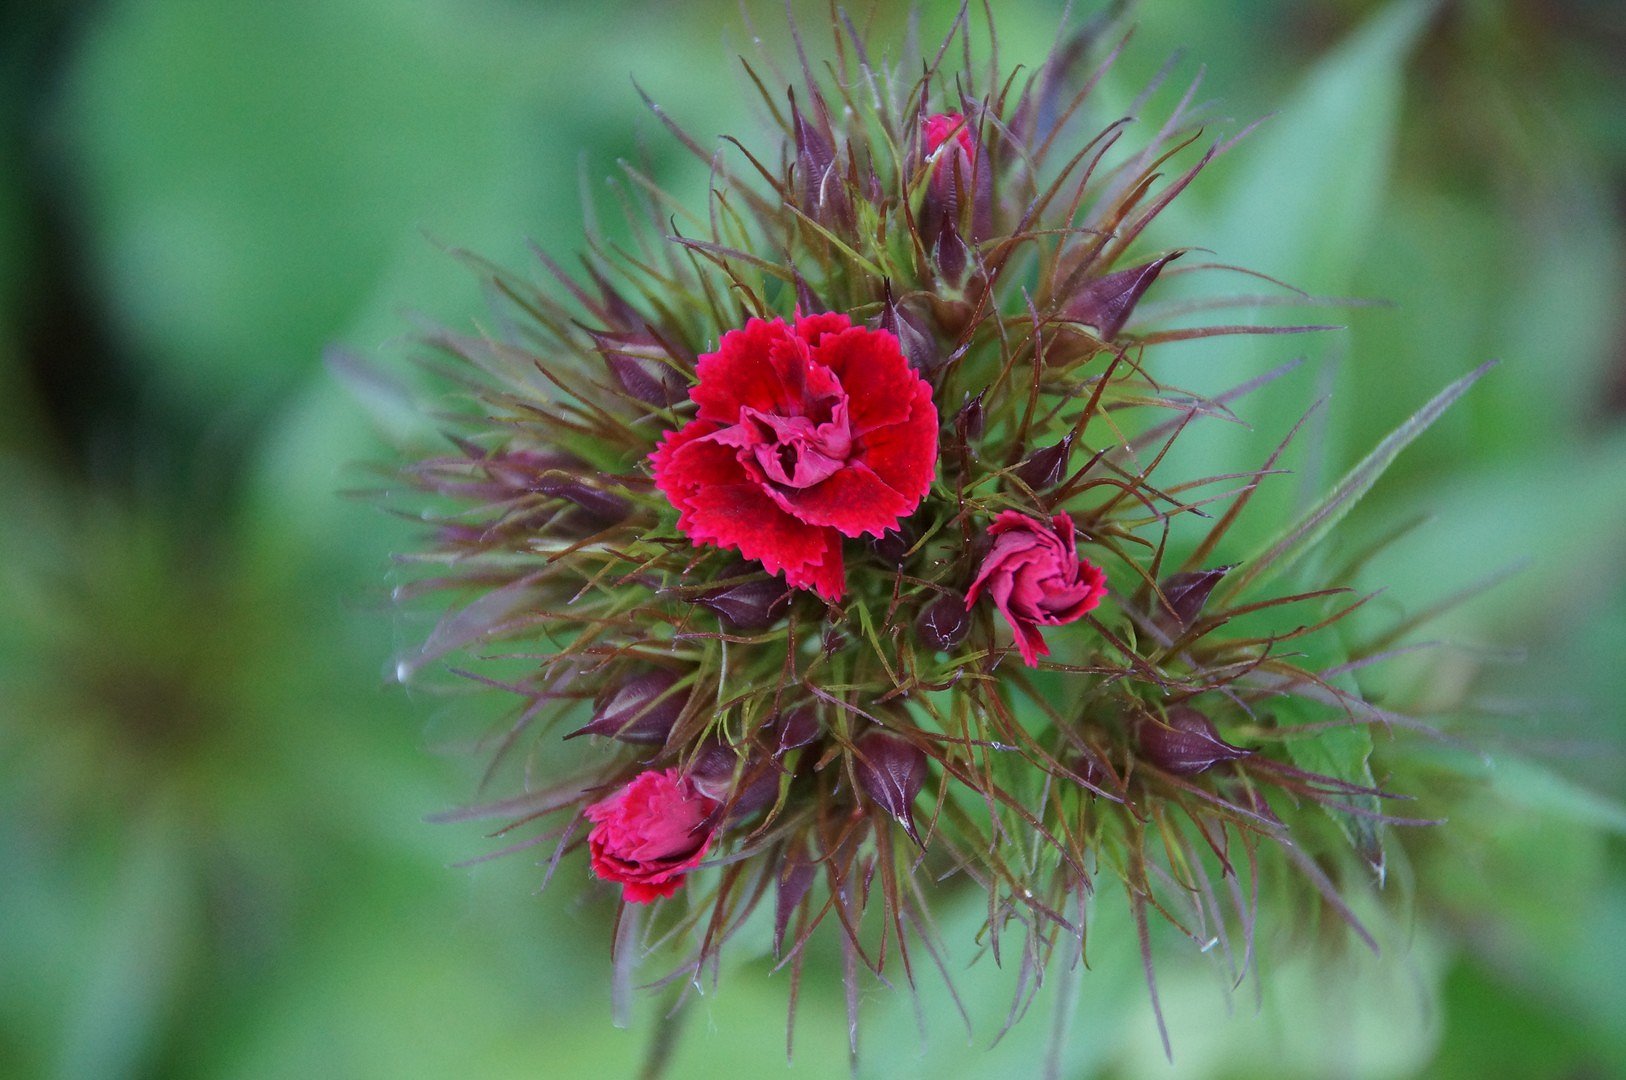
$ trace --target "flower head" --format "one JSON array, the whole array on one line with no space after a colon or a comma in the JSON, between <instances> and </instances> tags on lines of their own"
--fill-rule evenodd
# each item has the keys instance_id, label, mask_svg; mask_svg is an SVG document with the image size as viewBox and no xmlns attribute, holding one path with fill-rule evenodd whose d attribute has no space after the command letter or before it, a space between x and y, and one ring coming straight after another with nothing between
<instances>
[{"instance_id":1,"label":"flower head","mask_svg":"<svg viewBox=\"0 0 1626 1080\"><path fill-rule=\"evenodd\" d=\"M656 485L680 512L678 527L694 541L736 550L798 588L811 589L834 601L846 592L841 538L883 535L918 506L936 473L937 417L930 386L910 369L893 334L854 326L846 315L822 314L798 317L793 324L756 319L722 336L717 351L700 357L691 398L699 407L696 419L668 435L650 456Z\"/></svg>"},{"instance_id":2,"label":"flower head","mask_svg":"<svg viewBox=\"0 0 1626 1080\"><path fill-rule=\"evenodd\" d=\"M993 542L965 599L969 610L985 591L1010 625L1023 660L1031 667L1050 651L1038 627L1070 624L1098 606L1106 591L1105 575L1098 566L1078 557L1073 520L1065 514L1056 514L1048 524L1015 511L1004 511L987 530Z\"/></svg>"},{"instance_id":3,"label":"flower head","mask_svg":"<svg viewBox=\"0 0 1626 1080\"><path fill-rule=\"evenodd\" d=\"M693 782L674 769L644 771L613 795L584 809L585 816L595 824L588 837L591 871L601 879L621 884L624 900L645 904L674 893L686 874L703 860L713 841L715 827L711 820L718 803L697 790Z\"/></svg>"},{"instance_id":4,"label":"flower head","mask_svg":"<svg viewBox=\"0 0 1626 1080\"><path fill-rule=\"evenodd\" d=\"M987 888L989 936L1020 922L1025 971L1041 972L1054 952L1080 968L1085 898L1107 872L1121 876L1146 950L1148 912L1243 940L1217 951L1241 978L1253 955L1256 887L1218 883L1281 843L1301 872L1301 896L1355 922L1328 882L1338 851L1381 871L1385 796L1372 771L1371 703L1349 672L1395 646L1381 634L1360 654L1321 632L1357 608L1337 559L1306 559L1396 451L1473 381L1457 383L1299 521L1272 521L1254 494L1280 471L1267 445L1255 471L1182 474L1173 442L1227 414L1267 376L1215 395L1176 388L1163 376L1161 343L1317 328L1190 321L1212 305L1153 304L1180 249L1156 246L1146 229L1230 141L1172 173L1168 164L1198 137L1184 101L1135 148L1123 122L1090 130L1086 65L1099 29L1062 40L1032 78L957 69L951 44L875 66L882 42L820 72L810 65L785 103L754 79L779 127L769 147L717 153L660 116L712 171L711 204L681 236L663 232L673 208L654 180L637 174L626 194L635 230L664 223L631 247L596 236L577 277L543 256L557 290L494 269L505 307L491 338L438 333L430 343L468 362L455 395L472 402L452 445L407 468L435 548L414 558L426 576L402 591L464 597L399 669L410 675L456 652L475 655L455 673L514 694L513 711L482 743L496 748L490 776L524 784L526 793L452 816L515 818L566 857L587 821L591 870L636 904L668 896L712 850L726 866L648 918L685 955L661 982L691 986L760 902L774 906L775 947L798 979L802 949L816 932L845 936L850 1007L917 934L935 957L930 900L943 889ZM1030 668L1001 662L1006 627ZM1180 272L1222 278L1236 267L1198 262ZM1045 635L1096 611L1086 632ZM1106 572L1122 585L1105 611Z\"/></svg>"}]
</instances>

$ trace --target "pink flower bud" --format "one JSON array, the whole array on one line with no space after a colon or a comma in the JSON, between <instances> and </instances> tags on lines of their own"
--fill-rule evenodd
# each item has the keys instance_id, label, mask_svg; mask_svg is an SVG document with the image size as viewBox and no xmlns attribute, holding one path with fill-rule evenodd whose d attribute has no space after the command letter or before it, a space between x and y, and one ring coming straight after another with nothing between
<instances>
[{"instance_id":1,"label":"pink flower bud","mask_svg":"<svg viewBox=\"0 0 1626 1080\"><path fill-rule=\"evenodd\" d=\"M1064 514L1055 515L1049 525L1015 511L1003 511L988 530L992 543L966 598L967 610L986 592L1010 625L1024 662L1031 666L1050 652L1039 628L1071 623L1097 607L1106 593L1106 577L1099 567L1078 557L1073 521Z\"/></svg>"},{"instance_id":2,"label":"pink flower bud","mask_svg":"<svg viewBox=\"0 0 1626 1080\"><path fill-rule=\"evenodd\" d=\"M598 878L621 884L624 901L645 904L674 893L686 874L703 860L715 836L714 813L718 805L675 769L644 771L617 793L586 808L585 816L595 824L588 837L591 870Z\"/></svg>"},{"instance_id":3,"label":"pink flower bud","mask_svg":"<svg viewBox=\"0 0 1626 1080\"><path fill-rule=\"evenodd\" d=\"M922 123L923 149L926 157L931 160L925 217L939 216L955 217L963 200L962 192L969 191L973 183L976 164L977 148L970 124L960 112L928 115Z\"/></svg>"}]
</instances>

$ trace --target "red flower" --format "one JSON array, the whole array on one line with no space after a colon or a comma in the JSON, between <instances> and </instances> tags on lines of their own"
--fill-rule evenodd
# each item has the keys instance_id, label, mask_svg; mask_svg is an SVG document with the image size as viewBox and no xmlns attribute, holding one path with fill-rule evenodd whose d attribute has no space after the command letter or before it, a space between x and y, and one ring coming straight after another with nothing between
<instances>
[{"instance_id":1,"label":"red flower","mask_svg":"<svg viewBox=\"0 0 1626 1080\"><path fill-rule=\"evenodd\" d=\"M615 794L586 808L585 816L596 823L588 836L591 869L599 878L622 884L624 901L645 903L674 894L686 873L702 861L714 837L716 824L711 819L719 804L703 794L676 769L644 771Z\"/></svg>"},{"instance_id":2,"label":"red flower","mask_svg":"<svg viewBox=\"0 0 1626 1080\"><path fill-rule=\"evenodd\" d=\"M834 601L846 591L840 538L884 534L917 508L936 472L938 420L930 386L910 368L893 334L852 325L846 314L830 313L798 317L794 324L756 319L722 336L716 352L700 356L691 398L699 407L696 420L667 435L651 455L655 482L679 511L678 527L695 542L736 550L798 588L809 588Z\"/></svg>"},{"instance_id":3,"label":"red flower","mask_svg":"<svg viewBox=\"0 0 1626 1080\"><path fill-rule=\"evenodd\" d=\"M1073 622L1098 606L1106 591L1105 575L1100 568L1077 555L1073 521L1066 515L1057 514L1049 525L1014 510L1001 513L988 531L994 543L968 593L965 604L969 610L985 589L1013 629L1018 649L1027 665L1035 666L1038 657L1050 654L1039 628Z\"/></svg>"}]
</instances>

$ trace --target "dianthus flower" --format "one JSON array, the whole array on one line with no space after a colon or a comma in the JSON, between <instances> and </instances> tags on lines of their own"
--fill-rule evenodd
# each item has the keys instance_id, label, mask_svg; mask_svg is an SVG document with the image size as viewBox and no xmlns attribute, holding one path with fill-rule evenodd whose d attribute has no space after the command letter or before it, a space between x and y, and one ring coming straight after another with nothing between
<instances>
[{"instance_id":1,"label":"dianthus flower","mask_svg":"<svg viewBox=\"0 0 1626 1080\"><path fill-rule=\"evenodd\" d=\"M1074 521L1065 514L1058 514L1047 524L1015 511L1004 511L987 530L994 542L967 594L965 603L968 611L985 591L1009 624L1024 662L1032 667L1050 651L1038 627L1057 626L1075 621L1097 607L1106 593L1105 575L1098 566L1077 556Z\"/></svg>"},{"instance_id":2,"label":"dianthus flower","mask_svg":"<svg viewBox=\"0 0 1626 1080\"><path fill-rule=\"evenodd\" d=\"M647 903L674 894L685 875L703 860L714 838L712 818L719 804L698 791L693 782L674 769L645 771L611 796L586 808L583 814L595 824L588 837L591 869L597 877L621 885L623 899L635 903Z\"/></svg>"},{"instance_id":3,"label":"dianthus flower","mask_svg":"<svg viewBox=\"0 0 1626 1080\"><path fill-rule=\"evenodd\" d=\"M911 370L893 334L853 325L846 315L832 313L798 317L793 324L756 319L722 336L717 351L700 357L691 398L699 407L696 420L669 434L650 457L656 484L679 511L678 528L694 541L736 551L797 588L811 589L834 601L846 592L841 538L881 537L918 506L934 478L937 455L937 414L930 385Z\"/></svg>"}]
</instances>

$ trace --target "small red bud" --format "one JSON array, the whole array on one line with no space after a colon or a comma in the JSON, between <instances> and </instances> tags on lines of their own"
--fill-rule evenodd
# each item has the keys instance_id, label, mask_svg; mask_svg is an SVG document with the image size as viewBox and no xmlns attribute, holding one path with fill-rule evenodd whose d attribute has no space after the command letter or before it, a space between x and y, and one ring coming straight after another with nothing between
<instances>
[{"instance_id":1,"label":"small red bud","mask_svg":"<svg viewBox=\"0 0 1626 1080\"><path fill-rule=\"evenodd\" d=\"M1039 450L1013 470L1013 475L1037 493L1057 485L1067 474L1071 447L1074 437L1071 431L1056 444Z\"/></svg>"},{"instance_id":2,"label":"small red bud","mask_svg":"<svg viewBox=\"0 0 1626 1080\"><path fill-rule=\"evenodd\" d=\"M922 642L935 651L951 651L963 641L971 627L971 617L966 605L964 593L949 591L939 595L921 610L916 623L917 632Z\"/></svg>"},{"instance_id":3,"label":"small red bud","mask_svg":"<svg viewBox=\"0 0 1626 1080\"><path fill-rule=\"evenodd\" d=\"M668 349L647 329L641 327L627 331L589 330L590 334L612 377L621 390L636 401L657 408L667 408L687 397L687 385L682 375L663 359L669 356Z\"/></svg>"},{"instance_id":4,"label":"small red bud","mask_svg":"<svg viewBox=\"0 0 1626 1080\"><path fill-rule=\"evenodd\" d=\"M611 737L630 743L664 744L687 702L687 696L681 693L669 693L678 680L678 675L664 669L654 669L619 682L601 694L596 704L595 714L589 723L565 736L567 740L583 735Z\"/></svg>"},{"instance_id":5,"label":"small red bud","mask_svg":"<svg viewBox=\"0 0 1626 1080\"><path fill-rule=\"evenodd\" d=\"M736 773L740 759L736 751L714 738L706 741L697 752L686 773L697 790L717 803L729 806L732 817L743 817L772 803L778 792L778 770L768 767L766 760L749 761Z\"/></svg>"},{"instance_id":6,"label":"small red bud","mask_svg":"<svg viewBox=\"0 0 1626 1080\"><path fill-rule=\"evenodd\" d=\"M792 95L791 104L793 134L796 148L796 168L803 207L810 217L826 226L850 227L852 214L845 183L840 171L834 134L829 129L827 116L822 102L815 98L814 116L812 120L799 108Z\"/></svg>"},{"instance_id":7,"label":"small red bud","mask_svg":"<svg viewBox=\"0 0 1626 1080\"><path fill-rule=\"evenodd\" d=\"M742 631L756 631L766 629L778 620L791 599L788 589L781 578L759 575L745 581L711 591L697 598L696 603L714 612L734 629Z\"/></svg>"},{"instance_id":8,"label":"small red bud","mask_svg":"<svg viewBox=\"0 0 1626 1080\"><path fill-rule=\"evenodd\" d=\"M1111 340L1117 336L1142 297L1166 264L1184 252L1174 252L1142 265L1110 273L1087 282L1063 304L1063 311L1067 319L1095 327L1103 340Z\"/></svg>"},{"instance_id":9,"label":"small red bud","mask_svg":"<svg viewBox=\"0 0 1626 1080\"><path fill-rule=\"evenodd\" d=\"M950 285L958 287L964 283L970 252L951 220L945 219L932 246L934 258L943 280Z\"/></svg>"},{"instance_id":10,"label":"small red bud","mask_svg":"<svg viewBox=\"0 0 1626 1080\"><path fill-rule=\"evenodd\" d=\"M879 729L872 729L858 740L856 767L858 781L866 795L885 812L896 820L917 845L924 846L913 817L913 803L923 786L927 775L927 758L923 751L907 740Z\"/></svg>"},{"instance_id":11,"label":"small red bud","mask_svg":"<svg viewBox=\"0 0 1626 1080\"><path fill-rule=\"evenodd\" d=\"M776 757L812 743L821 733L821 726L816 710L810 706L802 706L776 716L765 727L777 737Z\"/></svg>"},{"instance_id":12,"label":"small red bud","mask_svg":"<svg viewBox=\"0 0 1626 1080\"><path fill-rule=\"evenodd\" d=\"M1149 718L1139 725L1139 741L1142 754L1152 764L1165 771L1179 775L1194 775L1222 762L1247 756L1251 752L1224 742L1209 718L1194 708L1176 704L1167 710L1165 724Z\"/></svg>"},{"instance_id":13,"label":"small red bud","mask_svg":"<svg viewBox=\"0 0 1626 1080\"><path fill-rule=\"evenodd\" d=\"M556 470L544 473L535 479L534 489L543 494L573 503L599 524L600 528L618 523L627 517L631 508L627 500L584 482L562 471Z\"/></svg>"},{"instance_id":14,"label":"small red bud","mask_svg":"<svg viewBox=\"0 0 1626 1080\"><path fill-rule=\"evenodd\" d=\"M868 542L871 549L883 563L896 568L902 566L908 554L919 538L917 531L905 521L900 521L897 527Z\"/></svg>"},{"instance_id":15,"label":"small red bud","mask_svg":"<svg viewBox=\"0 0 1626 1080\"><path fill-rule=\"evenodd\" d=\"M780 955L791 916L801 904L815 879L815 866L808 856L805 840L797 839L784 852L780 860L776 884L774 946L775 957Z\"/></svg>"},{"instance_id":16,"label":"small red bud","mask_svg":"<svg viewBox=\"0 0 1626 1080\"><path fill-rule=\"evenodd\" d=\"M876 328L895 335L905 357L916 370L928 374L942 365L944 358L942 351L919 318L896 303L888 281L884 286L884 303Z\"/></svg>"},{"instance_id":17,"label":"small red bud","mask_svg":"<svg viewBox=\"0 0 1626 1080\"><path fill-rule=\"evenodd\" d=\"M1096 788L1106 788L1113 783L1112 778L1105 766L1093 751L1080 751L1071 760L1068 766L1073 774L1085 783Z\"/></svg>"},{"instance_id":18,"label":"small red bud","mask_svg":"<svg viewBox=\"0 0 1626 1080\"><path fill-rule=\"evenodd\" d=\"M967 441L980 439L984 431L986 416L984 404L986 389L981 391L973 398L967 393L963 404L955 418L956 429L963 441Z\"/></svg>"},{"instance_id":19,"label":"small red bud","mask_svg":"<svg viewBox=\"0 0 1626 1080\"><path fill-rule=\"evenodd\" d=\"M1154 601L1153 620L1159 627L1170 632L1177 632L1190 626L1200 613L1213 590L1231 567L1223 566L1210 569L1178 573L1167 578L1159 586L1167 605Z\"/></svg>"}]
</instances>

